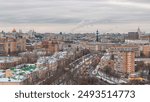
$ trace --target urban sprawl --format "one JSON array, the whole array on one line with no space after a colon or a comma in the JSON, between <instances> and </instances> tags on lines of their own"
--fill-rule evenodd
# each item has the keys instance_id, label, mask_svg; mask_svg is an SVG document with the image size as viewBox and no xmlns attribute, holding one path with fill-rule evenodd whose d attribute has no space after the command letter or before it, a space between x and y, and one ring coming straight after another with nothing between
<instances>
[{"instance_id":1,"label":"urban sprawl","mask_svg":"<svg viewBox=\"0 0 150 102\"><path fill-rule=\"evenodd\" d=\"M84 34L76 33L51 33L38 33L31 29L28 33L23 33L22 30L17 31L14 29L10 32L6 32L4 31L0 32L0 85L137 85L150 84L150 33L146 33L142 31L138 28L136 32L128 32L127 34L117 33L102 33L98 30L93 33L82 33Z\"/></svg>"}]
</instances>

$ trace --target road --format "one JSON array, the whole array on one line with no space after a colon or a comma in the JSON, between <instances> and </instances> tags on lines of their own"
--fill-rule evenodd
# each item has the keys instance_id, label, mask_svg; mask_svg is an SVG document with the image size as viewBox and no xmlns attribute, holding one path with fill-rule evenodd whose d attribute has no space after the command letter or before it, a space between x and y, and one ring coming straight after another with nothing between
<instances>
[{"instance_id":1,"label":"road","mask_svg":"<svg viewBox=\"0 0 150 102\"><path fill-rule=\"evenodd\" d=\"M99 79L92 74L93 70L95 69L92 65L92 61L95 57L95 56L91 54L88 54L78 59L71 63L70 63L69 67L70 65L70 69L65 73L60 76L58 77L60 78L54 78L57 80L53 81L53 84L59 84L57 85L62 84L60 85L64 84L68 84L70 85L77 84L77 85L81 83L77 80L79 79L84 80L85 77L87 80L91 80L91 82L93 78L94 79L98 80L98 82L93 84L98 85L104 85L108 84L108 83L104 81Z\"/></svg>"},{"instance_id":2,"label":"road","mask_svg":"<svg viewBox=\"0 0 150 102\"><path fill-rule=\"evenodd\" d=\"M128 83L127 80L120 78L119 79L112 76L108 76L106 73L102 72L97 69L96 69L91 73L94 75L98 78L105 81L106 82L108 82L110 84L116 84L114 85L118 84L116 85L124 84Z\"/></svg>"}]
</instances>

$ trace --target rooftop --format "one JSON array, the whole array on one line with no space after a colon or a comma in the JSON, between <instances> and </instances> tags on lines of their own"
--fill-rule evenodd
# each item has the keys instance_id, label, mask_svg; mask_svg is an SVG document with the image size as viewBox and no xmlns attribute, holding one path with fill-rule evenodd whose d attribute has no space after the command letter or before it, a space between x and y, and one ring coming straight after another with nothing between
<instances>
[{"instance_id":1,"label":"rooftop","mask_svg":"<svg viewBox=\"0 0 150 102\"><path fill-rule=\"evenodd\" d=\"M8 79L10 78L0 78L0 82L21 82L21 80L17 80L12 78Z\"/></svg>"},{"instance_id":2,"label":"rooftop","mask_svg":"<svg viewBox=\"0 0 150 102\"><path fill-rule=\"evenodd\" d=\"M19 59L21 57L15 57L9 56L11 57L8 56L6 57L0 57L0 63L5 63L3 62L8 63L10 63L15 61Z\"/></svg>"},{"instance_id":3,"label":"rooftop","mask_svg":"<svg viewBox=\"0 0 150 102\"><path fill-rule=\"evenodd\" d=\"M33 64L30 64L26 65L20 67L22 68L17 68L15 67L10 69L13 75L10 79L8 78L0 78L0 82L21 82L27 78L27 75L32 73L32 72L44 69L45 68L38 68ZM0 75L2 75L6 73L0 72Z\"/></svg>"},{"instance_id":4,"label":"rooftop","mask_svg":"<svg viewBox=\"0 0 150 102\"><path fill-rule=\"evenodd\" d=\"M37 61L37 64L39 64L50 63L48 64L54 63L61 59L62 59L67 55L67 51L63 51L65 52L58 52L51 56L44 57L40 57Z\"/></svg>"}]
</instances>

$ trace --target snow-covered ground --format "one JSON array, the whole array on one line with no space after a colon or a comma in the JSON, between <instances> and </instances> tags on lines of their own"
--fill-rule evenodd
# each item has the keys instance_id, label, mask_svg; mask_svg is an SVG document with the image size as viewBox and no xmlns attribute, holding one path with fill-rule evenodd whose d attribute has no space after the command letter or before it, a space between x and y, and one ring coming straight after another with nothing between
<instances>
[{"instance_id":1,"label":"snow-covered ground","mask_svg":"<svg viewBox=\"0 0 150 102\"><path fill-rule=\"evenodd\" d=\"M44 64L48 63L49 64L54 63L61 59L65 58L66 55L67 57L67 51L63 51L65 52L58 52L51 56L44 57L40 57L37 61L37 64Z\"/></svg>"},{"instance_id":2,"label":"snow-covered ground","mask_svg":"<svg viewBox=\"0 0 150 102\"><path fill-rule=\"evenodd\" d=\"M76 60L77 60L70 64L70 65L75 65L75 67L71 69L71 72L73 72L76 69L80 68L86 62L90 59L92 58L92 55L88 54L84 56L82 58ZM79 60L80 62L78 62ZM82 60L81 59L82 59ZM80 60L81 60L81 61ZM78 62L78 63L77 62Z\"/></svg>"},{"instance_id":3,"label":"snow-covered ground","mask_svg":"<svg viewBox=\"0 0 150 102\"><path fill-rule=\"evenodd\" d=\"M111 84L117 84L126 83L128 82L123 79L118 79L113 77L109 77L104 73L97 70L95 70L91 73L94 73L92 74L97 76L96 77L101 79Z\"/></svg>"}]
</instances>

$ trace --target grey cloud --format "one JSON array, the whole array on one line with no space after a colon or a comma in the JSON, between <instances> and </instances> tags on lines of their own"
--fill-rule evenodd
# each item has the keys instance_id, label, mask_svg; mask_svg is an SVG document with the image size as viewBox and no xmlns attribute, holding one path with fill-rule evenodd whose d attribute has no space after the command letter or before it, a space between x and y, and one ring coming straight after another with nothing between
<instances>
[{"instance_id":1,"label":"grey cloud","mask_svg":"<svg viewBox=\"0 0 150 102\"><path fill-rule=\"evenodd\" d=\"M143 22L150 23L150 14L149 12L150 8L146 7L144 7L144 5L148 6L149 5L150 7L150 1L148 0L0 0L0 23L4 23L19 24L25 23L44 24L51 24L49 23L56 24L76 24L77 26L88 25L100 24L125 23ZM115 3L117 2L121 3L119 4ZM141 4L143 6L137 6ZM126 3L128 4L123 4Z\"/></svg>"}]
</instances>

